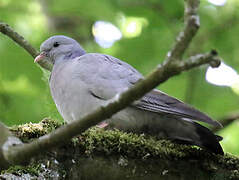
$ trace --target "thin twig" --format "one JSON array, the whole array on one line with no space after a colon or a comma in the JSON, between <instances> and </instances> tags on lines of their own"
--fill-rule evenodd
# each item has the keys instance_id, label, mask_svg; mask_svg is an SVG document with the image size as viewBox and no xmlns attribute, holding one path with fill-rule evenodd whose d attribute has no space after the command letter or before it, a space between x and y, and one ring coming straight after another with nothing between
<instances>
[{"instance_id":1,"label":"thin twig","mask_svg":"<svg viewBox=\"0 0 239 180\"><path fill-rule=\"evenodd\" d=\"M1 22L0 23L0 32L8 36L9 37L19 45L25 49L34 59L39 53L32 45L19 34L11 28L8 24ZM52 65L51 64L46 62L47 61L42 61L44 62L39 62L40 66L47 70L51 71L52 67Z\"/></svg>"},{"instance_id":2,"label":"thin twig","mask_svg":"<svg viewBox=\"0 0 239 180\"><path fill-rule=\"evenodd\" d=\"M199 0L185 0L184 22L184 27L183 31L180 32L176 39L176 41L173 48L172 49L167 55L168 57L168 61L171 60L181 60L183 55L185 51L189 46L190 43L197 32L200 26L199 16L198 16L197 12L199 4Z\"/></svg>"},{"instance_id":3,"label":"thin twig","mask_svg":"<svg viewBox=\"0 0 239 180\"><path fill-rule=\"evenodd\" d=\"M205 64L210 64L210 66L216 68L214 67L219 67L219 66L221 62L221 58L218 57L216 51L214 50L209 53L203 54L198 54L194 56L189 57L186 61L180 61L182 70L189 69Z\"/></svg>"}]
</instances>

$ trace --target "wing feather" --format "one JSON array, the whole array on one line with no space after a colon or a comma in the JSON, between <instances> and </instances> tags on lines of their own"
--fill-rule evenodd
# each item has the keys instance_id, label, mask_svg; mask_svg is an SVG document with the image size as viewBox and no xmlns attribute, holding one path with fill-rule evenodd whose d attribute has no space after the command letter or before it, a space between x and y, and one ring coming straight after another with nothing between
<instances>
[{"instance_id":1,"label":"wing feather","mask_svg":"<svg viewBox=\"0 0 239 180\"><path fill-rule=\"evenodd\" d=\"M138 71L128 64L118 59L108 55L99 54L95 53L89 53L79 57L77 66L83 66L86 68L75 68L76 72L74 73L76 77L81 79L82 81L86 83L89 88L90 93L96 97L102 100L107 100L112 98L117 94L134 85L137 81L143 77ZM153 90L138 101L131 105L143 110L161 114L164 113L169 115L176 116L182 118L187 118L193 120L201 121L216 126L221 126L221 124L213 120L205 114L174 98L169 96L161 91L155 89Z\"/></svg>"},{"instance_id":2,"label":"wing feather","mask_svg":"<svg viewBox=\"0 0 239 180\"><path fill-rule=\"evenodd\" d=\"M158 90L154 89L150 93L146 94L143 98L135 103L134 106L140 109L141 109L157 113L164 113L169 114L183 118L187 118L203 122L210 124L214 126L221 126L221 125L218 121L213 120L207 115L186 104L175 98L171 97L164 93Z\"/></svg>"}]
</instances>

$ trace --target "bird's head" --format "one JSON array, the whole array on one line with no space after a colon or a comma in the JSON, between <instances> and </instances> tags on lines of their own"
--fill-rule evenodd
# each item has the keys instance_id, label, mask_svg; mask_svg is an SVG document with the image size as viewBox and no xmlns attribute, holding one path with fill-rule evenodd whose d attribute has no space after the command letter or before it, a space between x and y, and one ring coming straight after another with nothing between
<instances>
[{"instance_id":1,"label":"bird's head","mask_svg":"<svg viewBox=\"0 0 239 180\"><path fill-rule=\"evenodd\" d=\"M70 59L75 57L80 56L86 53L79 43L73 39L62 35L56 35L58 36L53 36L49 38L42 43L40 47L40 54L35 58L34 62L38 62L44 59L45 60L46 60L53 64L60 60L64 60Z\"/></svg>"}]
</instances>

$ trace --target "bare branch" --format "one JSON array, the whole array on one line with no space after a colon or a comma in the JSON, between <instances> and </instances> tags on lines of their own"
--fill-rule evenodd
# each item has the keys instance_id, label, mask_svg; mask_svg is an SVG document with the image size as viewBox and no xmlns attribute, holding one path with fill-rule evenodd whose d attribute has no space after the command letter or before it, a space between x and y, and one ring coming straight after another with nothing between
<instances>
[{"instance_id":1,"label":"bare branch","mask_svg":"<svg viewBox=\"0 0 239 180\"><path fill-rule=\"evenodd\" d=\"M39 54L36 49L35 49L20 35L11 28L8 24L4 23L0 23L0 31L4 34L11 38L14 41L21 46L34 58Z\"/></svg>"},{"instance_id":2,"label":"bare branch","mask_svg":"<svg viewBox=\"0 0 239 180\"><path fill-rule=\"evenodd\" d=\"M200 26L199 15L198 17L197 12L199 4L199 0L185 0L184 20L184 27L183 31L180 32L176 39L175 45L174 46L170 52L168 54L168 60L172 59L173 60L181 60L184 53L187 48L188 48L191 41L197 32Z\"/></svg>"},{"instance_id":3,"label":"bare branch","mask_svg":"<svg viewBox=\"0 0 239 180\"><path fill-rule=\"evenodd\" d=\"M19 34L12 29L8 24L1 22L0 23L0 32L4 34L9 37L19 45L22 47L34 58L40 53L26 40ZM45 61L39 63L42 67L50 71L51 71L52 67L53 66Z\"/></svg>"},{"instance_id":4,"label":"bare branch","mask_svg":"<svg viewBox=\"0 0 239 180\"><path fill-rule=\"evenodd\" d=\"M180 63L182 64L178 67L180 68L181 66L181 71L184 70L193 69L191 68L197 67L204 64L210 64L212 68L213 67L218 67L220 65L221 61L221 60L217 55L217 54L214 50L209 53L205 54L198 54L194 56L189 57L186 61L181 61Z\"/></svg>"}]
</instances>

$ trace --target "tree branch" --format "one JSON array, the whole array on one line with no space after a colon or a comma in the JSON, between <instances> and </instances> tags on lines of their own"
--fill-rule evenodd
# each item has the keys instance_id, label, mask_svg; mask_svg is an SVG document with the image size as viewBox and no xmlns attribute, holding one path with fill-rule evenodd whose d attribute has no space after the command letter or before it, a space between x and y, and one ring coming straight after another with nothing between
<instances>
[{"instance_id":1,"label":"tree branch","mask_svg":"<svg viewBox=\"0 0 239 180\"><path fill-rule=\"evenodd\" d=\"M47 135L44 136L28 144L23 144L15 146L9 146L3 150L4 159L12 164L21 164L32 157L38 154L55 147L69 140L73 137L79 134L87 129L92 126L95 125L105 119L110 118L114 114L123 109L133 102L133 101L137 100L157 86L159 84L165 81L172 76L178 74L183 71L205 64L213 64L213 66L219 65L220 61L217 56L217 54L212 51L211 53L203 54L196 55L191 57L185 61L181 61L181 58L188 47L199 26L198 17L196 14L199 2L200 1L196 0L194 4L194 0L189 0L184 2L186 6L185 11L185 18L186 22L185 29L180 33L172 50L169 54L170 54L164 63L164 64L159 66L144 79L141 80L132 87L119 95L117 95L106 105L100 107L96 110L83 118L68 124Z\"/></svg>"},{"instance_id":2,"label":"tree branch","mask_svg":"<svg viewBox=\"0 0 239 180\"><path fill-rule=\"evenodd\" d=\"M19 45L22 47L34 58L40 53L32 46L31 45L28 41L23 38L23 36L22 36L13 30L8 24L1 22L0 23L0 32L4 34L9 37ZM51 71L52 67L52 65L46 61L42 61L44 62L39 62L40 66L47 70Z\"/></svg>"},{"instance_id":3,"label":"tree branch","mask_svg":"<svg viewBox=\"0 0 239 180\"><path fill-rule=\"evenodd\" d=\"M182 61L180 66L181 66L181 70L186 70L205 64L210 64L212 68L213 67L218 67L220 65L221 61L221 59L217 56L217 52L214 50L213 49L210 53L202 54L198 54L194 56L189 57L186 61Z\"/></svg>"},{"instance_id":4,"label":"tree branch","mask_svg":"<svg viewBox=\"0 0 239 180\"><path fill-rule=\"evenodd\" d=\"M183 55L184 55L185 50L188 48L190 43L197 32L200 26L199 16L198 16L197 12L199 4L199 0L185 0L184 20L184 27L183 31L180 32L176 39L175 45L174 46L171 51L167 54L168 58L168 62L170 60L181 60Z\"/></svg>"}]
</instances>

